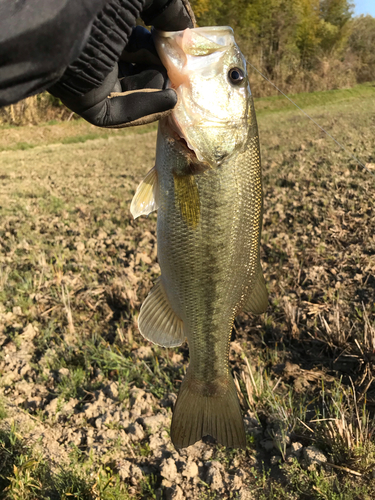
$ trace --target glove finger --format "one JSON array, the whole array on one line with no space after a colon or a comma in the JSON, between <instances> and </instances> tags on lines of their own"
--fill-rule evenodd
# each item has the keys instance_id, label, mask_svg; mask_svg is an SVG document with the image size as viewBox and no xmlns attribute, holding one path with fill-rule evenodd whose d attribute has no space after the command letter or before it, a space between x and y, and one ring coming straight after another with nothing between
<instances>
[{"instance_id":1,"label":"glove finger","mask_svg":"<svg viewBox=\"0 0 375 500\"><path fill-rule=\"evenodd\" d=\"M165 89L167 81L167 76L165 71L161 71L158 69L145 69L140 71L138 73L121 78L121 73L119 73L121 88L122 92L144 89L158 89L160 90Z\"/></svg>"},{"instance_id":2,"label":"glove finger","mask_svg":"<svg viewBox=\"0 0 375 500\"><path fill-rule=\"evenodd\" d=\"M153 39L151 34L147 29L137 25L133 30L126 47L120 57L120 61L144 64L162 65L154 45Z\"/></svg>"},{"instance_id":3,"label":"glove finger","mask_svg":"<svg viewBox=\"0 0 375 500\"><path fill-rule=\"evenodd\" d=\"M146 25L153 25L156 29L166 31L177 31L196 27L196 22L194 14L188 0L146 0L145 5L145 9L141 15L142 18Z\"/></svg>"},{"instance_id":4,"label":"glove finger","mask_svg":"<svg viewBox=\"0 0 375 500\"><path fill-rule=\"evenodd\" d=\"M157 91L149 89L145 89L141 91L136 91L125 94L113 94L107 101L107 109L103 121L103 126L114 127L128 126L137 122L137 124L145 123L149 123L160 118L160 114L170 111L177 103L177 93L172 89Z\"/></svg>"}]
</instances>

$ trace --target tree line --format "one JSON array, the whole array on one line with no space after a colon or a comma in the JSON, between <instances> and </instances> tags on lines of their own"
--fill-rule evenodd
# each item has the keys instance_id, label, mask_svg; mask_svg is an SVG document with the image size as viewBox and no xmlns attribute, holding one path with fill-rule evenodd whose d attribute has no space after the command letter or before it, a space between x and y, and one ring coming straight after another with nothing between
<instances>
[{"instance_id":1,"label":"tree line","mask_svg":"<svg viewBox=\"0 0 375 500\"><path fill-rule=\"evenodd\" d=\"M191 0L199 26L220 25L229 25L234 29L237 41L248 60L274 82L289 92L320 90L350 86L359 83L375 80L375 18L368 16L354 17L351 3L347 0ZM257 95L263 95L268 92L258 80Z\"/></svg>"},{"instance_id":2,"label":"tree line","mask_svg":"<svg viewBox=\"0 0 375 500\"><path fill-rule=\"evenodd\" d=\"M190 0L196 15L198 26L229 25L234 29L237 42L248 61L285 92L292 93L350 87L356 84L375 80L375 18L368 16L353 17L352 4L347 0ZM62 120L70 119L74 115L46 92L0 110L0 124L13 124L36 123L53 119ZM265 83L262 77L250 69L250 77L253 94L257 96L269 95L276 92L272 86Z\"/></svg>"}]
</instances>

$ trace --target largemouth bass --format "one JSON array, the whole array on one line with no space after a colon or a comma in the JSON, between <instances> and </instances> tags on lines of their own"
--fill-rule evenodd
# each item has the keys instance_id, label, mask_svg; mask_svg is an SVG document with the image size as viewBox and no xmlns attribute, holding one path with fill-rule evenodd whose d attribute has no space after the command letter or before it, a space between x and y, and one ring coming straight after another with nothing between
<instances>
[{"instance_id":1,"label":"largemouth bass","mask_svg":"<svg viewBox=\"0 0 375 500\"><path fill-rule=\"evenodd\" d=\"M156 165L137 189L130 209L135 217L158 209L157 226L158 257L162 274L142 305L139 317L139 330L145 338L161 346L179 346L187 337L190 353L190 364L181 386L172 419L171 438L176 448L189 446L208 434L226 447L246 447L246 436L235 386L229 367L229 348L234 319L239 312L263 313L267 306L268 298L260 262L259 249L262 219L262 191L260 157L257 123L244 58L235 42L232 29L228 27L191 28L181 32L156 32L155 43L160 57L167 70L172 86L178 94L178 102L172 114L160 121L157 140Z\"/></svg>"}]
</instances>

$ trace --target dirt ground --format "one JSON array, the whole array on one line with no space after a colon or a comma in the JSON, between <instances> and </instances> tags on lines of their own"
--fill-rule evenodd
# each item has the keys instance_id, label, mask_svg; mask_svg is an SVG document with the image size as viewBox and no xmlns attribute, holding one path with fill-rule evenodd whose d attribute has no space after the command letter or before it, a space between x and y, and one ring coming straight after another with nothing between
<instances>
[{"instance_id":1,"label":"dirt ground","mask_svg":"<svg viewBox=\"0 0 375 500\"><path fill-rule=\"evenodd\" d=\"M188 348L162 349L144 341L136 329L140 305L160 272L156 255L156 214L133 221L129 209L134 190L155 161L155 132L152 127L128 131L100 131L83 122L2 130L0 141L0 387L1 393L0 418L0 498L64 498L269 499L371 499L375 494L374 412L375 408L375 179L296 111L276 109L261 100L259 117L264 179L264 222L261 246L263 268L271 299L267 313L259 317L242 314L235 322L230 360L237 382L248 438L247 451L226 450L207 439L177 453L169 438L171 411L188 362ZM375 173L375 87L364 96L346 101L333 93L330 103L317 101L306 110Z\"/></svg>"}]
</instances>

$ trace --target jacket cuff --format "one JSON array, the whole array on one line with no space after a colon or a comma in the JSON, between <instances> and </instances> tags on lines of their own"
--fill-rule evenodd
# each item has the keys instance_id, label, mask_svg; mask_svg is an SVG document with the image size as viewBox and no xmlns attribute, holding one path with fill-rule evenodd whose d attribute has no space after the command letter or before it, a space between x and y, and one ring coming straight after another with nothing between
<instances>
[{"instance_id":1,"label":"jacket cuff","mask_svg":"<svg viewBox=\"0 0 375 500\"><path fill-rule=\"evenodd\" d=\"M99 87L107 76L113 69L125 47L146 0L110 0L94 20L88 40L80 56L71 64L67 68L57 84L63 90L78 95L83 95L95 88Z\"/></svg>"}]
</instances>

